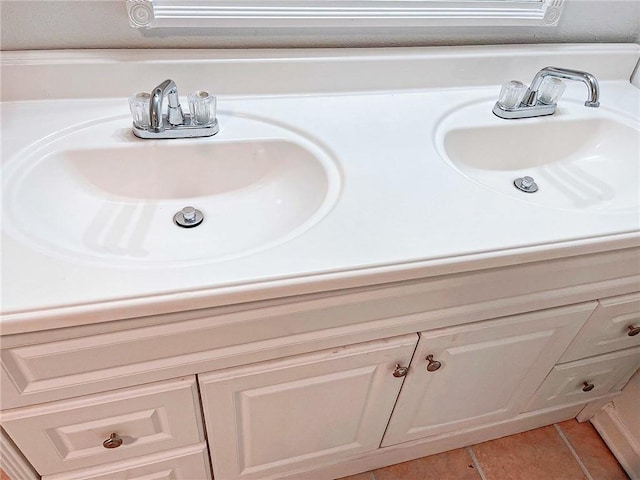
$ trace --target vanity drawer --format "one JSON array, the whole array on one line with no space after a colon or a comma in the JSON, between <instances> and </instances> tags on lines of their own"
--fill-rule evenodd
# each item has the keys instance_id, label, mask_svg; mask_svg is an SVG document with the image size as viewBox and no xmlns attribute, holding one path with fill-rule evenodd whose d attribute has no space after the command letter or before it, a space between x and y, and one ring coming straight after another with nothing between
<instances>
[{"instance_id":1,"label":"vanity drawer","mask_svg":"<svg viewBox=\"0 0 640 480\"><path fill-rule=\"evenodd\" d=\"M0 417L0 423L26 457L42 476L109 463L202 442L204 438L195 377L180 379L156 383L68 400L3 411ZM102 443L113 437L109 443Z\"/></svg>"},{"instance_id":2,"label":"vanity drawer","mask_svg":"<svg viewBox=\"0 0 640 480\"><path fill-rule=\"evenodd\" d=\"M560 359L560 363L566 362L636 346L640 346L640 293L634 293L600 300L596 309Z\"/></svg>"},{"instance_id":3,"label":"vanity drawer","mask_svg":"<svg viewBox=\"0 0 640 480\"><path fill-rule=\"evenodd\" d=\"M559 365L554 368L536 392L525 409L526 412L563 404L586 402L612 391L620 390L637 369L640 368L640 346L628 349Z\"/></svg>"},{"instance_id":4,"label":"vanity drawer","mask_svg":"<svg viewBox=\"0 0 640 480\"><path fill-rule=\"evenodd\" d=\"M65 473L44 476L41 480L211 480L211 475L206 444L202 443L174 450L166 451L133 459Z\"/></svg>"}]
</instances>

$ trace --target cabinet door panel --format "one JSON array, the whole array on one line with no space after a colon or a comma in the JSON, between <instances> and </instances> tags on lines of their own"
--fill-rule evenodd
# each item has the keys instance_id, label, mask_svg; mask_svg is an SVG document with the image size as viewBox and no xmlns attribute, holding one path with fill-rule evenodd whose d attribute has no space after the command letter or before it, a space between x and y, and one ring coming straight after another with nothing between
<instances>
[{"instance_id":1,"label":"cabinet door panel","mask_svg":"<svg viewBox=\"0 0 640 480\"><path fill-rule=\"evenodd\" d=\"M595 301L585 304L520 315L459 327L449 328L422 333L412 364L412 368L402 389L382 445L386 446L510 418L517 414L551 369L563 351L584 323L595 306ZM437 371L427 371L427 355L442 364Z\"/></svg>"},{"instance_id":2,"label":"cabinet door panel","mask_svg":"<svg viewBox=\"0 0 640 480\"><path fill-rule=\"evenodd\" d=\"M393 375L395 364L409 365L417 340L417 334L283 359L253 366L235 368L199 376L208 435L216 480L277 478L280 473L301 470L347 455L352 455L377 449L403 380Z\"/></svg>"}]
</instances>

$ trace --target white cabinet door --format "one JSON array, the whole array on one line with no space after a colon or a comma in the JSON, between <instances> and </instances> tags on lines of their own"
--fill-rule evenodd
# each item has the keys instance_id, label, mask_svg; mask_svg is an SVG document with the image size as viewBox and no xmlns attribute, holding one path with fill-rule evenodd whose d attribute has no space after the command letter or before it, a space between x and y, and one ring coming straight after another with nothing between
<instances>
[{"instance_id":1,"label":"white cabinet door","mask_svg":"<svg viewBox=\"0 0 640 480\"><path fill-rule=\"evenodd\" d=\"M300 471L347 456L371 451L378 448L404 378L394 375L395 365L408 366L418 338L415 334L339 348L200 375L199 380L215 480L277 478L282 473Z\"/></svg>"},{"instance_id":2,"label":"white cabinet door","mask_svg":"<svg viewBox=\"0 0 640 480\"><path fill-rule=\"evenodd\" d=\"M409 373L403 387L382 444L386 446L502 420L516 415L542 382L595 307L595 301L585 304L548 310L456 327L437 330L422 333ZM431 359L431 372L427 358Z\"/></svg>"}]
</instances>

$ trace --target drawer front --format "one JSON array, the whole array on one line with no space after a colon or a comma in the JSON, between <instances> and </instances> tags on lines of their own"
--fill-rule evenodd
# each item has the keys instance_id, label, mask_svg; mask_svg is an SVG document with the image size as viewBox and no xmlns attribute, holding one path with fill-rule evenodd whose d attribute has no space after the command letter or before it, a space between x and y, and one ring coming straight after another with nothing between
<instances>
[{"instance_id":1,"label":"drawer front","mask_svg":"<svg viewBox=\"0 0 640 480\"><path fill-rule=\"evenodd\" d=\"M41 480L212 480L206 444L204 442L199 444L179 449L161 452L126 461L106 464L101 466L59 474L43 476Z\"/></svg>"},{"instance_id":2,"label":"drawer front","mask_svg":"<svg viewBox=\"0 0 640 480\"><path fill-rule=\"evenodd\" d=\"M560 362L562 363L636 346L640 346L640 329L640 293L629 294L600 300L598 306L578 335L561 358Z\"/></svg>"},{"instance_id":3,"label":"drawer front","mask_svg":"<svg viewBox=\"0 0 640 480\"><path fill-rule=\"evenodd\" d=\"M195 376L183 379L174 380L63 401L5 411L1 414L0 423L37 471L43 476L113 462L170 449L198 443L204 440ZM114 435L107 447L102 443Z\"/></svg>"},{"instance_id":4,"label":"drawer front","mask_svg":"<svg viewBox=\"0 0 640 480\"><path fill-rule=\"evenodd\" d=\"M629 349L556 366L548 376L530 401L525 411L531 411L563 404L569 404L587 402L603 394L621 389L640 366L640 346Z\"/></svg>"}]
</instances>

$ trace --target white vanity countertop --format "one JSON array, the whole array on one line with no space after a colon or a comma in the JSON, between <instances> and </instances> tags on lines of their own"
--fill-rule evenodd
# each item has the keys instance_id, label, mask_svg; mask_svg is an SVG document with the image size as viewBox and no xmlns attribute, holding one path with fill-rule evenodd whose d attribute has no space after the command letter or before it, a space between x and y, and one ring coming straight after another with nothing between
<instances>
[{"instance_id":1,"label":"white vanity countertop","mask_svg":"<svg viewBox=\"0 0 640 480\"><path fill-rule=\"evenodd\" d=\"M455 171L439 154L433 138L441 119L460 105L484 100L491 105L499 90L499 84L482 84L474 88L462 86L390 91L325 92L290 95L220 95L218 104L221 132L214 137L194 141L219 142L233 137L234 119L246 116L265 118L301 134L330 152L340 173L339 196L330 212L308 230L283 243L249 255L217 261L202 260L171 264L130 262L115 257L113 262L98 262L45 248L14 231L3 213L2 260L2 334L15 333L256 300L480 269L640 245L640 216L637 208L608 211L606 207L586 211L550 208L498 194ZM38 138L24 125L36 125L40 139L80 123L110 118L125 142L145 142L130 135L130 120L126 98L79 98L3 102L2 107L2 168L9 168ZM640 114L640 91L623 78L607 78L601 81L601 108L621 113L637 125ZM581 115L597 115L580 106L587 92L583 84L569 85L556 115L568 115L580 108ZM638 47L619 46L629 58L638 56ZM155 73L147 83L163 81ZM558 118L546 117L535 121L554 122ZM456 49L431 50L441 55ZM481 56L490 50L477 49L473 53ZM410 57L411 49L402 49L402 54ZM487 121L496 121L489 109ZM534 72L544 65L529 67Z\"/></svg>"}]
</instances>

